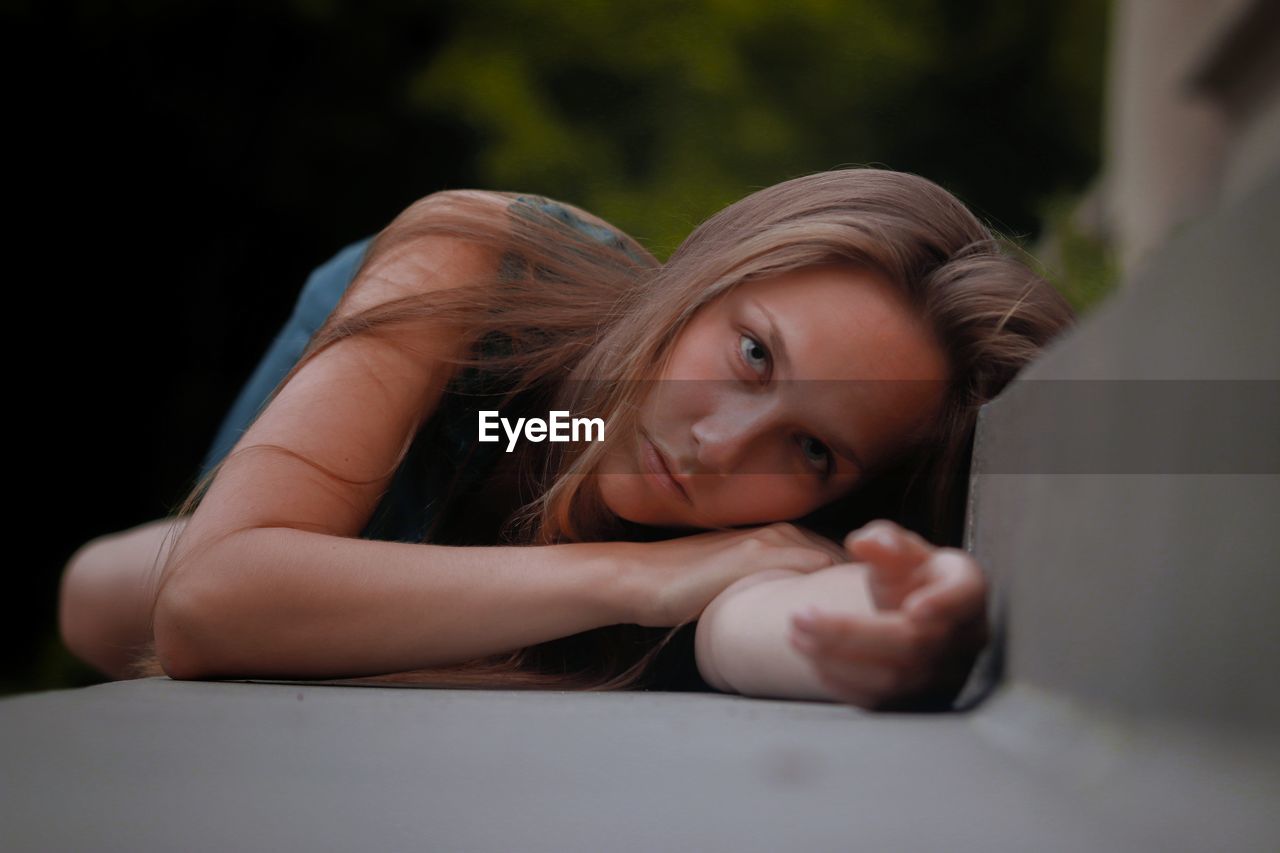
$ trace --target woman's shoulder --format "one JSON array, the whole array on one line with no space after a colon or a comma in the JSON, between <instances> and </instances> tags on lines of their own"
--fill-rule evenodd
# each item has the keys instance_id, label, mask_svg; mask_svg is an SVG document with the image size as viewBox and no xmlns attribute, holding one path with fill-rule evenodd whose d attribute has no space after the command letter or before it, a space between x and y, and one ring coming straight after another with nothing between
<instances>
[{"instance_id":1,"label":"woman's shoulder","mask_svg":"<svg viewBox=\"0 0 1280 853\"><path fill-rule=\"evenodd\" d=\"M347 244L326 261L310 272L298 296L295 307L295 317L306 329L313 331L321 325L354 279L374 238L370 235Z\"/></svg>"}]
</instances>

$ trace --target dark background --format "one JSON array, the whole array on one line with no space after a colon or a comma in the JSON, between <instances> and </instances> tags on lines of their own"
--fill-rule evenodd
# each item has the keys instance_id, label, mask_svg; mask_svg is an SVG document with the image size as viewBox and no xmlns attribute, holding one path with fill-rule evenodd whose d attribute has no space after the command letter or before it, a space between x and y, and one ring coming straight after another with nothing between
<instances>
[{"instance_id":1,"label":"dark background","mask_svg":"<svg viewBox=\"0 0 1280 853\"><path fill-rule=\"evenodd\" d=\"M187 2L3 3L2 14L8 114L11 418L21 423L9 575L16 580L5 610L0 694L68 687L102 680L63 648L55 630L58 581L67 558L87 539L164 516L184 498L223 413L286 317L307 273L347 243L374 232L414 199L441 188L476 187L544 193L599 213L665 257L699 220L754 189L809 172L857 163L918 172L948 187L1000 230L1031 248L1098 171L1106 0L1032 4L994 0L852 0L829 7L741 1L730 10L667 2L564 3L532 2L202 2ZM1051 271L1082 308L1093 297L1074 287L1065 264Z\"/></svg>"}]
</instances>

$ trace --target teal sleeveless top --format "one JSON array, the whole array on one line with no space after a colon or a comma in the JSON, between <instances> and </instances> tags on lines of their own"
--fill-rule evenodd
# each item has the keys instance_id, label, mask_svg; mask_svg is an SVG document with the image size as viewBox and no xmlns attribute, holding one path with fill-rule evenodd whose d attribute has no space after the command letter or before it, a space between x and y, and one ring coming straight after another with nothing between
<instances>
[{"instance_id":1,"label":"teal sleeveless top","mask_svg":"<svg viewBox=\"0 0 1280 853\"><path fill-rule=\"evenodd\" d=\"M457 499L471 493L493 470L505 448L503 442L479 443L477 411L498 409L504 395L479 368L467 366L454 377L439 406L417 435L360 537L421 543L431 531L431 541L443 544L483 544L458 535L455 525L445 524L443 515ZM300 358L312 336L322 326L354 278L373 237L350 244L309 276L289 317L224 418L200 468L202 477L225 457L251 423L272 391ZM626 247L615 233L586 222L561 205L537 196L521 196L515 202L562 220L590 237L625 251ZM533 398L527 393L502 407L504 416L518 417ZM465 512L473 527L486 504L474 500ZM503 343L492 338L479 343L481 353L492 352ZM496 526L502 519L487 519Z\"/></svg>"},{"instance_id":2,"label":"teal sleeveless top","mask_svg":"<svg viewBox=\"0 0 1280 853\"><path fill-rule=\"evenodd\" d=\"M495 461L491 451L501 445L476 441L475 399L446 394L439 408L418 433L387 490L361 534L361 538L421 542L440 515L448 488L466 484L454 481L459 473L463 481L481 479ZM228 411L201 466L201 477L228 454L278 383L299 360L313 334L320 328L355 276L372 237L347 246L310 275L289 318ZM456 381L458 388L471 393L481 390L474 369L468 369Z\"/></svg>"}]
</instances>

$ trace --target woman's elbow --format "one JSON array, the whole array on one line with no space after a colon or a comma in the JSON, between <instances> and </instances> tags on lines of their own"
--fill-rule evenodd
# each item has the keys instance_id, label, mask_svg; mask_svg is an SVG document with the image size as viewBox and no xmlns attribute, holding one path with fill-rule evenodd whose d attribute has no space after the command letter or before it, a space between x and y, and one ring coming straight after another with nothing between
<instances>
[{"instance_id":1,"label":"woman's elbow","mask_svg":"<svg viewBox=\"0 0 1280 853\"><path fill-rule=\"evenodd\" d=\"M155 602L153 625L155 657L165 674L174 680L201 680L213 677L213 651L205 638L212 636L207 625L210 613L209 604L182 585L170 583L158 595Z\"/></svg>"},{"instance_id":2,"label":"woman's elbow","mask_svg":"<svg viewBox=\"0 0 1280 853\"><path fill-rule=\"evenodd\" d=\"M61 576L58 598L58 628L61 641L77 658L115 678L116 674L101 658L101 632L97 622L98 608L94 607L96 598L92 591L97 576L91 571L93 551L99 542L95 539L82 545L68 560Z\"/></svg>"},{"instance_id":3,"label":"woman's elbow","mask_svg":"<svg viewBox=\"0 0 1280 853\"><path fill-rule=\"evenodd\" d=\"M57 616L59 636L66 648L82 661L113 680L133 677L130 665L133 653L150 641L150 567L133 543L132 534L127 532L99 537L83 544L68 560L61 576L58 594Z\"/></svg>"}]
</instances>

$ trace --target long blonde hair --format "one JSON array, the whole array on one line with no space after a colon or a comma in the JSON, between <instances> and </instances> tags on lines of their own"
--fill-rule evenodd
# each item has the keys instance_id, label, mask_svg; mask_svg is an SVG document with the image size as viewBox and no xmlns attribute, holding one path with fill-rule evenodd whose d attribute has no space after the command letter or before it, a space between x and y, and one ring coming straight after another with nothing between
<instances>
[{"instance_id":1,"label":"long blonde hair","mask_svg":"<svg viewBox=\"0 0 1280 853\"><path fill-rule=\"evenodd\" d=\"M904 483L876 491L874 486L814 513L812 526L835 538L855 526L850 514L868 492L894 504L869 511L889 516L903 512L909 490L928 498L928 531L939 541L954 531L955 498L978 409L1074 317L1058 291L1018 260L954 195L916 175L875 169L842 169L798 177L749 195L703 222L662 265L636 241L575 209L593 235L573 226L563 214L571 208L512 193L447 193L430 196L404 210L375 240L355 278L378 275L386 261L428 235L445 234L502 248L504 260L495 286L420 293L348 317L336 309L275 393L315 354L347 336L378 333L413 318L428 316L468 330L470 346L452 363L491 374L510 400L527 393L558 409L609 423L604 441L568 444L524 442L516 452L522 506L492 538L507 544L544 544L634 538L641 533L608 511L592 474L612 447L632 435L648 381L659 373L683 327L698 310L740 283L817 265L840 263L872 268L892 281L933 330L949 360L950 376L942 414L927 439L910 455ZM498 655L447 666L348 680L441 686L607 690L640 686L657 655L683 625L667 630L615 624ZM193 512L222 463L199 482L175 515ZM163 675L152 646L135 663L137 675ZM495 215L495 199L505 204L506 216ZM484 343L504 342L497 352Z\"/></svg>"}]
</instances>

